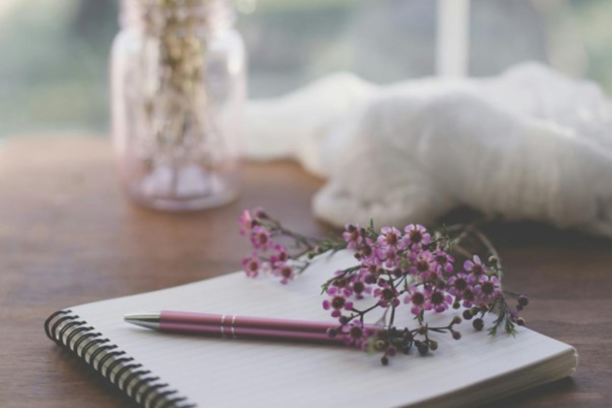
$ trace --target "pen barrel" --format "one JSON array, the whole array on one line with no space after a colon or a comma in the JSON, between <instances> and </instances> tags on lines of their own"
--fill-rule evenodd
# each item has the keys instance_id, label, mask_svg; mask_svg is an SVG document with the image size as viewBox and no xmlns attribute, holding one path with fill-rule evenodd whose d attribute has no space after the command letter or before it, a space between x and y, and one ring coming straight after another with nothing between
<instances>
[{"instance_id":1,"label":"pen barrel","mask_svg":"<svg viewBox=\"0 0 612 408\"><path fill-rule=\"evenodd\" d=\"M226 338L254 338L276 340L310 341L340 344L344 344L344 336L338 335L331 338L327 333L329 329L338 329L339 323L335 322L316 322L274 318L239 316L228 314L224 315L186 312L162 311L159 317L159 330L173 332L177 332L218 336ZM373 333L382 329L379 325L365 325L365 328Z\"/></svg>"},{"instance_id":2,"label":"pen barrel","mask_svg":"<svg viewBox=\"0 0 612 408\"><path fill-rule=\"evenodd\" d=\"M343 340L339 337L329 337L326 333L308 332L254 328L237 327L232 330L231 328L221 330L221 326L215 326L200 324L167 323L160 327L162 331L209 335L227 338L251 338L275 340L309 341L342 344Z\"/></svg>"},{"instance_id":3,"label":"pen barrel","mask_svg":"<svg viewBox=\"0 0 612 408\"><path fill-rule=\"evenodd\" d=\"M171 324L177 325L198 326L200 325L216 327L222 332L228 332L232 330L243 329L260 329L282 331L319 333L326 335L327 330L340 327L337 322L329 322L303 321L287 319L260 317L239 316L228 314L223 315L202 313L166 311L162 311L160 317L160 328L163 330ZM373 331L381 330L381 326L371 325L364 325L366 329Z\"/></svg>"}]
</instances>

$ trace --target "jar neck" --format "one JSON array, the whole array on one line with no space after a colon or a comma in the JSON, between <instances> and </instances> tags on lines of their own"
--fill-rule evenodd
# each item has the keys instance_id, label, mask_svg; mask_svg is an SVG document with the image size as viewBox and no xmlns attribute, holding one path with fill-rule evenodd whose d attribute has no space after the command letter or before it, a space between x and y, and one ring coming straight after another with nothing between
<instances>
[{"instance_id":1,"label":"jar neck","mask_svg":"<svg viewBox=\"0 0 612 408\"><path fill-rule=\"evenodd\" d=\"M152 34L160 34L169 30L179 33L183 31L194 31L204 35L229 29L234 25L235 14L228 0L121 0L122 7L119 19L121 28L137 28Z\"/></svg>"}]
</instances>

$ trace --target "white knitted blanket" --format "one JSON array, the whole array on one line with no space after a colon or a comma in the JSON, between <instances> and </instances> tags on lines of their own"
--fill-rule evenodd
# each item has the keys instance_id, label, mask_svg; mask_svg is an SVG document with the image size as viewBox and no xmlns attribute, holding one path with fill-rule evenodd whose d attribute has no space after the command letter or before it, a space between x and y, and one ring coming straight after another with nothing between
<instances>
[{"instance_id":1,"label":"white knitted blanket","mask_svg":"<svg viewBox=\"0 0 612 408\"><path fill-rule=\"evenodd\" d=\"M428 224L457 206L465 205L489 215L499 215L511 220L526 219L545 221L562 228L576 228L593 233L612 237L612 104L597 86L589 82L571 80L541 65L525 64L511 69L499 77L450 81L431 78L409 81L380 88L347 73L332 75L282 98L249 102L247 113L247 157L260 160L294 157L309 171L328 178L327 184L313 197L313 211L317 217L338 226L348 222L367 224L372 218L379 225L414 222Z\"/></svg>"}]
</instances>

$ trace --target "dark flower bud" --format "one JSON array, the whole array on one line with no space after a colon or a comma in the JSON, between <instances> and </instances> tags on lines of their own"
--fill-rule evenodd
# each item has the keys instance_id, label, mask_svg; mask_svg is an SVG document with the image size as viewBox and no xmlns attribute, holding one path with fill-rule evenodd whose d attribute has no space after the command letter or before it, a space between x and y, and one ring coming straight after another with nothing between
<instances>
[{"instance_id":1,"label":"dark flower bud","mask_svg":"<svg viewBox=\"0 0 612 408\"><path fill-rule=\"evenodd\" d=\"M327 333L328 337L332 338L336 337L337 333L337 330L333 328L329 328L328 330L327 328Z\"/></svg>"},{"instance_id":2,"label":"dark flower bud","mask_svg":"<svg viewBox=\"0 0 612 408\"><path fill-rule=\"evenodd\" d=\"M471 312L471 311L466 309L463 313L463 318L466 320L471 320L473 316Z\"/></svg>"},{"instance_id":3,"label":"dark flower bud","mask_svg":"<svg viewBox=\"0 0 612 408\"><path fill-rule=\"evenodd\" d=\"M481 312L487 312L489 308L488 305L487 305L483 303L480 307Z\"/></svg>"},{"instance_id":4,"label":"dark flower bud","mask_svg":"<svg viewBox=\"0 0 612 408\"><path fill-rule=\"evenodd\" d=\"M337 310L342 308L344 307L346 303L346 299L344 297L340 296L336 296L332 298L331 303L332 307Z\"/></svg>"},{"instance_id":5,"label":"dark flower bud","mask_svg":"<svg viewBox=\"0 0 612 408\"><path fill-rule=\"evenodd\" d=\"M479 310L479 308L475 306L473 306L470 310L472 315L474 316L478 314Z\"/></svg>"},{"instance_id":6,"label":"dark flower bud","mask_svg":"<svg viewBox=\"0 0 612 408\"><path fill-rule=\"evenodd\" d=\"M473 326L477 331L481 331L484 327L484 321L480 318L478 318L473 321Z\"/></svg>"},{"instance_id":7,"label":"dark flower bud","mask_svg":"<svg viewBox=\"0 0 612 408\"><path fill-rule=\"evenodd\" d=\"M435 351L438 349L438 343L436 341L432 340L429 341L429 346L430 350Z\"/></svg>"},{"instance_id":8,"label":"dark flower bud","mask_svg":"<svg viewBox=\"0 0 612 408\"><path fill-rule=\"evenodd\" d=\"M459 309L461 305L460 304L459 302L454 302L452 306L454 310L455 309Z\"/></svg>"},{"instance_id":9,"label":"dark flower bud","mask_svg":"<svg viewBox=\"0 0 612 408\"><path fill-rule=\"evenodd\" d=\"M418 330L418 333L422 335L426 334L427 332L427 327L422 325L421 325Z\"/></svg>"},{"instance_id":10,"label":"dark flower bud","mask_svg":"<svg viewBox=\"0 0 612 408\"><path fill-rule=\"evenodd\" d=\"M524 326L525 324L526 323L524 318L520 317L516 320L516 323L520 326Z\"/></svg>"},{"instance_id":11,"label":"dark flower bud","mask_svg":"<svg viewBox=\"0 0 612 408\"><path fill-rule=\"evenodd\" d=\"M462 321L462 319L458 316L454 316L451 322L451 326L452 325L460 324Z\"/></svg>"},{"instance_id":12,"label":"dark flower bud","mask_svg":"<svg viewBox=\"0 0 612 408\"><path fill-rule=\"evenodd\" d=\"M457 331L452 331L452 337L454 340L458 340L461 339L461 333Z\"/></svg>"},{"instance_id":13,"label":"dark flower bud","mask_svg":"<svg viewBox=\"0 0 612 408\"><path fill-rule=\"evenodd\" d=\"M358 281L353 284L353 290L358 294L362 293L365 289L365 286L363 282L359 281Z\"/></svg>"},{"instance_id":14,"label":"dark flower bud","mask_svg":"<svg viewBox=\"0 0 612 408\"><path fill-rule=\"evenodd\" d=\"M518 298L518 302L520 306L524 307L528 305L529 303L529 299L525 296L521 296Z\"/></svg>"},{"instance_id":15,"label":"dark flower bud","mask_svg":"<svg viewBox=\"0 0 612 408\"><path fill-rule=\"evenodd\" d=\"M423 356L427 354L429 350L429 346L425 343L420 343L417 347L419 354L423 355Z\"/></svg>"},{"instance_id":16,"label":"dark flower bud","mask_svg":"<svg viewBox=\"0 0 612 408\"><path fill-rule=\"evenodd\" d=\"M349 322L349 318L346 316L340 316L339 319L339 321L341 325L345 325Z\"/></svg>"},{"instance_id":17,"label":"dark flower bud","mask_svg":"<svg viewBox=\"0 0 612 408\"><path fill-rule=\"evenodd\" d=\"M389 358L387 356L383 356L381 359L381 361L382 365L387 366L389 363Z\"/></svg>"}]
</instances>

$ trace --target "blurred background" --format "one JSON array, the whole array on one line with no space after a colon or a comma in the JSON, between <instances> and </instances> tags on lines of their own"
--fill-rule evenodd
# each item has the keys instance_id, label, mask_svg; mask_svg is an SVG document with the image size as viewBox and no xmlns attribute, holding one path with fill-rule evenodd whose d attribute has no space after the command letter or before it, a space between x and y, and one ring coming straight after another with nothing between
<instances>
[{"instance_id":1,"label":"blurred background","mask_svg":"<svg viewBox=\"0 0 612 408\"><path fill-rule=\"evenodd\" d=\"M245 38L249 55L249 91L252 98L280 95L327 73L339 70L350 70L368 80L382 84L434 74L435 64L436 2L429 0L233 0L239 12L237 26ZM38 134L109 134L108 56L112 40L117 30L118 0L0 0L0 137ZM573 77L590 79L600 84L608 94L612 91L612 31L609 26L612 13L612 0L471 0L469 73L473 76L495 75L514 63L527 60L542 61Z\"/></svg>"}]
</instances>

